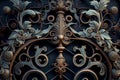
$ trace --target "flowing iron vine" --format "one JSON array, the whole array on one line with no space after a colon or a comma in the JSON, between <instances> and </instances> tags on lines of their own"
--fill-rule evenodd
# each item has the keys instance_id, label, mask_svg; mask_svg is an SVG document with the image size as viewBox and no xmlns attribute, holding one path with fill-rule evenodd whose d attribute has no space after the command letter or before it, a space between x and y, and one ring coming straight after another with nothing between
<instances>
[{"instance_id":1,"label":"flowing iron vine","mask_svg":"<svg viewBox=\"0 0 120 80\"><path fill-rule=\"evenodd\" d=\"M7 44L3 43L0 44L1 51L0 62L0 80L120 80L120 48L119 47L120 41L113 41L110 33L113 29L119 32L120 20L116 23L112 23L111 17L109 16L115 15L119 12L117 7L115 6L112 7L111 10L107 9L107 8L111 0L98 0L100 1L95 0L89 1L89 8L76 7L75 2L82 2L86 1L68 0L59 0L39 1L42 3L48 2L49 5L43 7L44 4L40 4L39 8L27 8L32 4L30 1L14 0L10 0L13 5L12 9L6 5L3 9L5 14L9 16L14 16L15 18L8 21L8 26L11 31L10 35L7 38ZM10 18L8 16L7 20ZM35 0L38 1L40 0Z\"/></svg>"}]
</instances>

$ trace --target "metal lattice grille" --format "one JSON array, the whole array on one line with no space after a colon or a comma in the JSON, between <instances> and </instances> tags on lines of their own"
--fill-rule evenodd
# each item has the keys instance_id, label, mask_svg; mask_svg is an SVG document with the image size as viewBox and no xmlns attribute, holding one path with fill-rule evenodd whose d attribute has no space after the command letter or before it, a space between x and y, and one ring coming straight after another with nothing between
<instances>
[{"instance_id":1,"label":"metal lattice grille","mask_svg":"<svg viewBox=\"0 0 120 80\"><path fill-rule=\"evenodd\" d=\"M0 80L119 80L120 74L120 43L119 38L120 40L120 32L119 7L120 1L116 0L27 0L29 1L23 0L0 0L0 16L1 14L0 21Z\"/></svg>"}]
</instances>

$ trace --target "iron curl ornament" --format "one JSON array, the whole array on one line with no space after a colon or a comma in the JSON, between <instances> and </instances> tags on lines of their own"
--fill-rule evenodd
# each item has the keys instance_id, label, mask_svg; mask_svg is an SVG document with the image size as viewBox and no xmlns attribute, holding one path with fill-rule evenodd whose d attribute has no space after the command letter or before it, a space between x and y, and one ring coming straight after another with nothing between
<instances>
[{"instance_id":1,"label":"iron curl ornament","mask_svg":"<svg viewBox=\"0 0 120 80\"><path fill-rule=\"evenodd\" d=\"M120 37L119 32L120 34L120 25L118 5L115 5L120 1L112 0L78 0L28 0L30 1L22 0L11 0L9 1L11 5L7 5L3 6L3 11L5 22L5 27L0 27L0 80L119 80L120 78L120 40L119 42ZM117 3L114 5L111 8L111 3ZM0 21L1 25L3 20L1 16Z\"/></svg>"}]
</instances>

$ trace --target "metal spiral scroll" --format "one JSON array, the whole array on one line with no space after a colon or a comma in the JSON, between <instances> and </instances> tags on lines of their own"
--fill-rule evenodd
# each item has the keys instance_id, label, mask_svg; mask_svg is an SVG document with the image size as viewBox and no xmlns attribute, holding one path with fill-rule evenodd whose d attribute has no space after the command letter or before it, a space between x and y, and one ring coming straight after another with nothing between
<instances>
[{"instance_id":1,"label":"metal spiral scroll","mask_svg":"<svg viewBox=\"0 0 120 80\"><path fill-rule=\"evenodd\" d=\"M23 80L47 80L47 78L43 72L39 70L28 70L30 71L26 72L22 79Z\"/></svg>"},{"instance_id":2,"label":"metal spiral scroll","mask_svg":"<svg viewBox=\"0 0 120 80\"><path fill-rule=\"evenodd\" d=\"M95 73L92 71L88 69L89 70L85 69L87 70L82 70L77 73L74 78L74 80L98 80L98 78L96 74L97 73Z\"/></svg>"},{"instance_id":3,"label":"metal spiral scroll","mask_svg":"<svg viewBox=\"0 0 120 80\"><path fill-rule=\"evenodd\" d=\"M59 59L62 60L62 58L60 57L57 58L57 56L57 54L54 58L50 57L57 53L58 55L58 53L55 48L47 50L47 48L46 46L45 48L46 42L44 46L43 46L39 44L43 43L42 41L38 39L39 40L33 40L24 45L20 48L18 50L16 54L16 57L13 58L13 64L11 65L12 71L10 71L14 74L12 78L13 79L15 80L19 78L19 79L26 80L47 80L51 79L55 80L59 78L60 77L54 74L56 70L56 72L59 73L59 64L58 66L59 60ZM105 63L108 63L108 60L105 60L105 56L106 57L101 51L97 51L94 46L96 46L96 48L100 48L94 44L95 43L89 42L85 39L80 39L79 45L76 45L74 46L73 47L72 50L68 50L66 46L65 52L62 53L64 54L68 54L68 56L64 56L64 59L68 58L66 57L71 57L71 53L73 56L74 57L69 60L73 61L74 68L76 68L76 70L72 69L69 65L72 63L67 60L66 59L67 65L64 63L62 72L63 71L67 74L61 74L61 77L66 80L67 79L74 74L74 78L71 79L78 80L98 80L98 78L102 78L106 79L108 78L106 77L111 75L104 71L108 71L110 70L110 66L107 70L106 66L107 67L104 63L103 61L107 61ZM55 63L55 58L58 60L58 63ZM53 77L50 77L51 74L53 74L55 75ZM78 42L76 41L72 42L75 44ZM53 62L53 65L49 62ZM14 61L18 61L19 62L14 62ZM72 47L72 46L68 46L68 47ZM49 45L51 44L49 43L48 43ZM89 52L86 51L89 50ZM111 65L109 64L108 64L109 66ZM61 68L62 70L62 65ZM47 68L50 67L52 68ZM68 74L70 75L65 75ZM95 52L96 50L96 54ZM20 77L21 76L23 77Z\"/></svg>"},{"instance_id":4,"label":"metal spiral scroll","mask_svg":"<svg viewBox=\"0 0 120 80\"><path fill-rule=\"evenodd\" d=\"M44 72L40 70L39 69L39 68L46 67L48 64L48 60L49 62L47 55L48 54L45 54L47 50L47 47L44 46L40 48L39 45L34 45L32 44L28 46L23 46L25 47L21 48L21 51L17 53L19 54L16 55L15 61L19 61L18 62L13 64L14 65L10 65L14 68L12 69L14 74L12 79L16 79L15 80L19 78L21 80L47 80L47 78ZM21 79L20 76L21 76L23 75L23 76ZM20 77L15 77L18 76ZM24 54L23 52L24 50Z\"/></svg>"},{"instance_id":5,"label":"metal spiral scroll","mask_svg":"<svg viewBox=\"0 0 120 80\"><path fill-rule=\"evenodd\" d=\"M119 15L118 5L112 6L112 7L108 4L120 2L115 0L111 1L111 0L72 0L28 0L30 1L22 0L10 0L10 4L14 5L3 6L4 16L4 20L7 26L1 29L0 30L0 34L7 36L1 38L1 35L0 36L0 47L0 79L5 80L120 80L120 49L119 34L115 34L120 32L119 28L120 24ZM8 33L2 34L2 30L4 33L4 30L9 32ZM7 39L6 42L4 42L4 39ZM0 24L2 19L0 17Z\"/></svg>"}]
</instances>

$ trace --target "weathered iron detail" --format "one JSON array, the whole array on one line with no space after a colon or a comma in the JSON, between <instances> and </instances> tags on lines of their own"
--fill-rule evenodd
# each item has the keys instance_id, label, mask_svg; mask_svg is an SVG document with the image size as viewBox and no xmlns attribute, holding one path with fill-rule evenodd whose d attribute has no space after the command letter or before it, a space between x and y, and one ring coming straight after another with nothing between
<instances>
[{"instance_id":1,"label":"weathered iron detail","mask_svg":"<svg viewBox=\"0 0 120 80\"><path fill-rule=\"evenodd\" d=\"M13 3L14 8L7 6L7 5L3 7L3 10L6 15L10 14L10 13L15 15L16 19L12 19L8 21L7 25L11 31L10 35L6 38L8 39L6 43L2 42L0 45L1 50L0 59L0 79L11 80L102 80L100 79L107 80L120 80L120 50L119 41L114 41L110 31L113 29L119 32L120 20L114 24L107 16L115 15L119 13L118 7L113 5L109 10L107 8L111 0L98 0L100 1L95 0L89 1L90 8L75 7L75 1L71 0L52 0L48 1L49 5L44 8L39 7L38 9L31 8L27 8L32 3L28 1L16 0L9 0ZM0 35L3 30L0 30ZM77 2L82 2L81 0Z\"/></svg>"}]
</instances>

